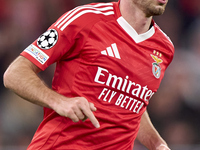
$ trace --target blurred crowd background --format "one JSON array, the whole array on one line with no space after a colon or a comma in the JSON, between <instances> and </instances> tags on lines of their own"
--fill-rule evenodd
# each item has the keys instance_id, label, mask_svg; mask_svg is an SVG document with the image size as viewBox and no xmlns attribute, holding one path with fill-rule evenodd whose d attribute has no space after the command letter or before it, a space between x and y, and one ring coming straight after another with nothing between
<instances>
[{"instance_id":1,"label":"blurred crowd background","mask_svg":"<svg viewBox=\"0 0 200 150\"><path fill-rule=\"evenodd\" d=\"M167 71L158 91L150 101L148 110L153 123L159 132L173 150L200 150L200 0L169 0L165 13L161 16L153 18L161 28L171 39L175 46L175 54L174 59ZM4 88L2 79L4 71L8 66L19 54L23 50L48 28L61 15L65 12L79 5L92 2L107 2L110 0L0 0L0 74L1 78L0 82L0 150L25 150L39 124L42 119L43 111L41 107L29 103L23 100L8 90ZM52 66L40 74L50 87L54 70L54 66ZM145 148L136 141L134 150L145 150Z\"/></svg>"}]
</instances>

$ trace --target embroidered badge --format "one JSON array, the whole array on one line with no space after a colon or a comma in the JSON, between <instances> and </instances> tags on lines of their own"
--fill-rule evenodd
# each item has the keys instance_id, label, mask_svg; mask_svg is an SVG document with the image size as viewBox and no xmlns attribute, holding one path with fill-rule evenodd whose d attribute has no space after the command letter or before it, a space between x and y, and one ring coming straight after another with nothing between
<instances>
[{"instance_id":1,"label":"embroidered badge","mask_svg":"<svg viewBox=\"0 0 200 150\"><path fill-rule=\"evenodd\" d=\"M58 39L58 33L55 29L51 29L47 31L40 36L37 41L37 45L42 49L46 50L51 48L57 43Z\"/></svg>"},{"instance_id":2,"label":"embroidered badge","mask_svg":"<svg viewBox=\"0 0 200 150\"><path fill-rule=\"evenodd\" d=\"M161 74L161 68L160 64L164 61L157 56L160 56L161 58L162 54L161 53L154 51L154 53L153 51L154 55L151 54L151 56L155 62L152 63L152 72L155 77L155 78L159 79Z\"/></svg>"}]
</instances>

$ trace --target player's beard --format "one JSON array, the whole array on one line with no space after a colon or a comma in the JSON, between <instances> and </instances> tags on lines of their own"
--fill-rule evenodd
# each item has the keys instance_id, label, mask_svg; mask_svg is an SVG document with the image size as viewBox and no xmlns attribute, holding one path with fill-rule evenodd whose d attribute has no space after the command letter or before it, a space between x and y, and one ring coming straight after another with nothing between
<instances>
[{"instance_id":1,"label":"player's beard","mask_svg":"<svg viewBox=\"0 0 200 150\"><path fill-rule=\"evenodd\" d=\"M147 16L155 16L162 15L163 14L165 10L165 6L159 7L161 6L157 7L152 7L154 6L147 8L146 11Z\"/></svg>"},{"instance_id":2,"label":"player's beard","mask_svg":"<svg viewBox=\"0 0 200 150\"><path fill-rule=\"evenodd\" d=\"M155 1L147 0L133 0L133 3L138 7L145 13L147 17L161 15L163 14L165 10L166 4L162 5L161 4L159 5L160 4L155 4Z\"/></svg>"}]
</instances>

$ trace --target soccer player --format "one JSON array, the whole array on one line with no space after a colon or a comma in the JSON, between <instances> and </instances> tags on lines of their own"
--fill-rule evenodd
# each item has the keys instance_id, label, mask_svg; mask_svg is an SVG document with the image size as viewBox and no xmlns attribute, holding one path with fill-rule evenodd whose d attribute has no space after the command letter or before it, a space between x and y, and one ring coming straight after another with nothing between
<instances>
[{"instance_id":1,"label":"soccer player","mask_svg":"<svg viewBox=\"0 0 200 150\"><path fill-rule=\"evenodd\" d=\"M25 99L33 103L44 107L44 117L27 150L50 149L83 150L133 150L134 142L136 138L150 150L170 150L166 143L155 129L150 120L146 109L150 99L156 92L164 75L166 69L172 60L174 52L174 47L170 40L161 30L151 18L155 15L161 15L164 11L168 0L121 0L117 2L103 3L94 3L77 7L61 16L49 29L23 51L19 57L11 63L4 75L4 85ZM53 63L57 64L53 80L52 89L48 88L42 80L36 74L44 70Z\"/></svg>"}]
</instances>

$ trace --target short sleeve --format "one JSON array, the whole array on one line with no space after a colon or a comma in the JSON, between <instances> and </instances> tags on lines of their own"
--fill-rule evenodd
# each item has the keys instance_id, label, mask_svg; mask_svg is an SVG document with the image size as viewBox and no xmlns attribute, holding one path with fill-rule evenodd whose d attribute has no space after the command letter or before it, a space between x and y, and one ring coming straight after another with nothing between
<instances>
[{"instance_id":1,"label":"short sleeve","mask_svg":"<svg viewBox=\"0 0 200 150\"><path fill-rule=\"evenodd\" d=\"M63 30L61 29L63 28L59 28L58 23L67 13L66 13L58 19L55 23L51 25L47 31L45 32L22 52L21 55L27 58L28 59L41 69L44 70L49 66L54 63L68 58L71 55L78 55L79 51L80 51L83 44L84 44L84 40L87 35L88 32L83 21L86 21L82 18L79 18L72 22Z\"/></svg>"},{"instance_id":2,"label":"short sleeve","mask_svg":"<svg viewBox=\"0 0 200 150\"><path fill-rule=\"evenodd\" d=\"M89 34L95 24L100 21L105 19L105 14L106 16L114 14L112 5L111 3L107 3L108 7L106 7L108 12L104 12L105 10L101 8L95 8L98 7L104 7L103 4L99 5L93 6L95 4L80 6L62 15L55 23L50 26L48 30L44 33L21 53L21 55L27 58L31 61L41 69L44 70L50 65L56 62L61 61L67 59L73 58L79 55L82 48L87 40Z\"/></svg>"}]
</instances>

